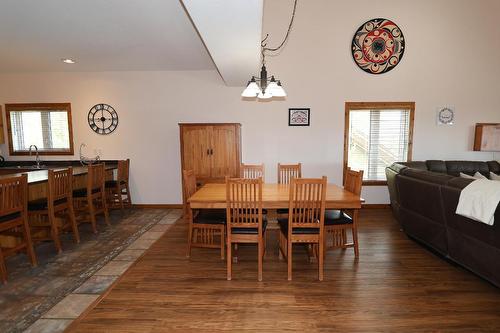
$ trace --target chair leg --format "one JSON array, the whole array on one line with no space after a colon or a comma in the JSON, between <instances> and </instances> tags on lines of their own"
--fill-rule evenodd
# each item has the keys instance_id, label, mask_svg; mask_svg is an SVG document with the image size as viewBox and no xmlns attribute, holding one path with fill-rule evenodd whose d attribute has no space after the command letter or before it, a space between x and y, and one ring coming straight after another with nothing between
<instances>
[{"instance_id":1,"label":"chair leg","mask_svg":"<svg viewBox=\"0 0 500 333\"><path fill-rule=\"evenodd\" d=\"M225 247L224 249L225 239L225 231L224 233L225 228L223 226L220 231L220 242L221 260L224 260L225 256L224 258Z\"/></svg>"},{"instance_id":2,"label":"chair leg","mask_svg":"<svg viewBox=\"0 0 500 333\"><path fill-rule=\"evenodd\" d=\"M319 252L317 257L318 259L319 279L319 281L323 281L324 273L324 243L322 239L320 239L318 243L318 250Z\"/></svg>"},{"instance_id":3,"label":"chair leg","mask_svg":"<svg viewBox=\"0 0 500 333\"><path fill-rule=\"evenodd\" d=\"M55 218L54 214L49 212L48 216L49 222L51 226L51 236L53 240L58 254L62 253L62 247L59 235L59 230L56 224Z\"/></svg>"},{"instance_id":4,"label":"chair leg","mask_svg":"<svg viewBox=\"0 0 500 333\"><path fill-rule=\"evenodd\" d=\"M232 278L232 245L230 240L229 238L226 247L227 254L226 252L227 273L227 279L229 282Z\"/></svg>"},{"instance_id":5,"label":"chair leg","mask_svg":"<svg viewBox=\"0 0 500 333\"><path fill-rule=\"evenodd\" d=\"M127 202L128 207L131 207L132 205L131 197L130 192L129 185L127 181L126 186Z\"/></svg>"},{"instance_id":6,"label":"chair leg","mask_svg":"<svg viewBox=\"0 0 500 333\"><path fill-rule=\"evenodd\" d=\"M262 236L258 242L258 281L262 281L263 262L264 245L263 244L263 234Z\"/></svg>"},{"instance_id":7,"label":"chair leg","mask_svg":"<svg viewBox=\"0 0 500 333\"><path fill-rule=\"evenodd\" d=\"M105 191L104 188L101 192L101 197L105 221L105 222L108 226L112 225L110 223L109 217L109 214L108 207L106 199Z\"/></svg>"},{"instance_id":8,"label":"chair leg","mask_svg":"<svg viewBox=\"0 0 500 333\"><path fill-rule=\"evenodd\" d=\"M0 278L3 283L6 283L7 281L7 271L4 259L3 254L0 248Z\"/></svg>"},{"instance_id":9,"label":"chair leg","mask_svg":"<svg viewBox=\"0 0 500 333\"><path fill-rule=\"evenodd\" d=\"M31 240L31 235L28 223L26 218L25 217L23 224L23 229L24 239L26 243L26 245L27 253L30 259L32 266L35 267L37 266L37 260L33 245L32 238Z\"/></svg>"},{"instance_id":10,"label":"chair leg","mask_svg":"<svg viewBox=\"0 0 500 333\"><path fill-rule=\"evenodd\" d=\"M292 247L293 243L289 240L287 240L287 252L288 266L288 280L291 281L292 279Z\"/></svg>"},{"instance_id":11,"label":"chair leg","mask_svg":"<svg viewBox=\"0 0 500 333\"><path fill-rule=\"evenodd\" d=\"M124 208L124 205L122 196L122 192L121 185L118 184L117 187L117 193L120 206L121 210L125 209Z\"/></svg>"},{"instance_id":12,"label":"chair leg","mask_svg":"<svg viewBox=\"0 0 500 333\"><path fill-rule=\"evenodd\" d=\"M187 257L190 258L191 254L191 248L193 233L193 227L191 221L189 223L188 236L188 240Z\"/></svg>"},{"instance_id":13,"label":"chair leg","mask_svg":"<svg viewBox=\"0 0 500 333\"><path fill-rule=\"evenodd\" d=\"M71 200L68 204L67 212L70 222L73 233L74 239L77 244L80 243L80 238L78 229L78 225L76 219L73 204Z\"/></svg>"},{"instance_id":14,"label":"chair leg","mask_svg":"<svg viewBox=\"0 0 500 333\"><path fill-rule=\"evenodd\" d=\"M97 225L96 221L95 210L92 197L88 197L87 200L88 207L92 229L94 234L97 234Z\"/></svg>"},{"instance_id":15,"label":"chair leg","mask_svg":"<svg viewBox=\"0 0 500 333\"><path fill-rule=\"evenodd\" d=\"M359 252L358 239L357 228L358 210L354 210L353 213L353 219L352 232L354 247L355 254L355 258L358 259L359 257Z\"/></svg>"}]
</instances>

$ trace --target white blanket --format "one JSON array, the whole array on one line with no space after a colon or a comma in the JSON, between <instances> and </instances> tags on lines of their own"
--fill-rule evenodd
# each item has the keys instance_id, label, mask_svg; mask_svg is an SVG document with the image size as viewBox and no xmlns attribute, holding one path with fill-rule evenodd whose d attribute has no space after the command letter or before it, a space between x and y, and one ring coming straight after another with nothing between
<instances>
[{"instance_id":1,"label":"white blanket","mask_svg":"<svg viewBox=\"0 0 500 333\"><path fill-rule=\"evenodd\" d=\"M494 214L500 201L500 181L493 181L486 179L479 179L474 181L462 190L460 196L456 211L457 214L467 217L471 219L485 223L492 226L494 222Z\"/></svg>"}]
</instances>

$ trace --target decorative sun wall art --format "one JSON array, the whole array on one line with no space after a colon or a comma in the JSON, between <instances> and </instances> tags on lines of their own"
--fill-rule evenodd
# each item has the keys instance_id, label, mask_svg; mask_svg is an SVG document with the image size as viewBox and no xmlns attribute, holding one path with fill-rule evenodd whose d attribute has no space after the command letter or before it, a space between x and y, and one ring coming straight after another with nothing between
<instances>
[{"instance_id":1,"label":"decorative sun wall art","mask_svg":"<svg viewBox=\"0 0 500 333\"><path fill-rule=\"evenodd\" d=\"M359 67L366 72L372 74L380 74L385 73L391 70L399 64L403 56L405 49L405 40L402 32L398 26L390 20L382 18L378 18L367 21L356 31L352 41L352 55L354 60Z\"/></svg>"}]
</instances>

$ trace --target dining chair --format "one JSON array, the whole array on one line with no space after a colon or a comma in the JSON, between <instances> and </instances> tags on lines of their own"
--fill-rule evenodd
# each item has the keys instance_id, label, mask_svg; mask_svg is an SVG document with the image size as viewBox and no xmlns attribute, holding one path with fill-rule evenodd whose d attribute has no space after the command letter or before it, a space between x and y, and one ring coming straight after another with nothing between
<instances>
[{"instance_id":1,"label":"dining chair","mask_svg":"<svg viewBox=\"0 0 500 333\"><path fill-rule=\"evenodd\" d=\"M278 218L280 229L279 241L280 257L285 257L288 262L288 280L292 280L292 250L293 244L306 244L318 249L317 257L318 261L319 280L323 281L324 241L324 226L325 204L327 181L327 177L323 177L318 179L300 178L292 178L289 196L289 213L288 218Z\"/></svg>"},{"instance_id":2,"label":"dining chair","mask_svg":"<svg viewBox=\"0 0 500 333\"><path fill-rule=\"evenodd\" d=\"M193 170L184 170L183 173L185 200L184 215L187 220L189 225L187 257L190 257L192 247L205 248L219 248L222 261L224 258L225 235L226 213L225 209L202 209L194 211L190 209L188 199L197 191L196 178ZM219 238L217 242L217 237Z\"/></svg>"},{"instance_id":3,"label":"dining chair","mask_svg":"<svg viewBox=\"0 0 500 333\"><path fill-rule=\"evenodd\" d=\"M86 223L90 222L94 233L97 233L97 225L96 216L99 214L103 214L107 225L110 225L105 188L105 164L103 163L90 165L88 166L87 183L86 188L77 189L73 191L73 195L75 206L75 211L78 213L77 218L77 223Z\"/></svg>"},{"instance_id":4,"label":"dining chair","mask_svg":"<svg viewBox=\"0 0 500 333\"><path fill-rule=\"evenodd\" d=\"M241 164L240 171L241 175L241 178L252 179L262 178L263 182L265 182L265 165L263 164L254 165L248 164Z\"/></svg>"},{"instance_id":5,"label":"dining chair","mask_svg":"<svg viewBox=\"0 0 500 333\"><path fill-rule=\"evenodd\" d=\"M265 236L267 221L263 216L262 209L262 178L254 179L230 178L226 176L227 230L226 260L227 262L227 280L232 280L232 245L240 243L250 243L257 244L258 250L258 281L262 281L263 261L265 253Z\"/></svg>"},{"instance_id":6,"label":"dining chair","mask_svg":"<svg viewBox=\"0 0 500 333\"><path fill-rule=\"evenodd\" d=\"M15 238L16 242L10 247L0 247L0 277L3 283L7 283L7 271L5 263L6 258L22 251L26 252L31 262L32 266L37 266L37 261L34 249L28 222L27 209L27 199L28 195L27 188L27 174L21 176L5 178L0 180L0 233L4 236L9 236Z\"/></svg>"},{"instance_id":7,"label":"dining chair","mask_svg":"<svg viewBox=\"0 0 500 333\"><path fill-rule=\"evenodd\" d=\"M278 163L278 184L290 184L292 178L301 178L302 176L301 167L301 163L295 164L282 164Z\"/></svg>"},{"instance_id":8,"label":"dining chair","mask_svg":"<svg viewBox=\"0 0 500 333\"><path fill-rule=\"evenodd\" d=\"M109 205L108 208L112 209L117 208L123 209L126 207L128 208L132 206L129 184L129 179L130 159L118 161L117 174L116 180L107 180L105 183Z\"/></svg>"},{"instance_id":9,"label":"dining chair","mask_svg":"<svg viewBox=\"0 0 500 333\"><path fill-rule=\"evenodd\" d=\"M278 179L278 184L290 184L292 178L301 178L302 176L301 167L301 163L295 164L282 164L278 163L278 176L277 181ZM288 213L288 209L277 209L276 211L279 217L285 218Z\"/></svg>"},{"instance_id":10,"label":"dining chair","mask_svg":"<svg viewBox=\"0 0 500 333\"><path fill-rule=\"evenodd\" d=\"M48 170L48 189L47 198L30 201L28 203L28 212L30 228L34 231L32 239L35 243L40 241L53 240L58 253L62 252L60 237L61 232L68 230L72 231L75 242L79 243L80 239L74 211L72 194L73 170L70 166L69 168L57 171L53 170Z\"/></svg>"},{"instance_id":11,"label":"dining chair","mask_svg":"<svg viewBox=\"0 0 500 333\"><path fill-rule=\"evenodd\" d=\"M355 258L359 258L359 250L357 230L358 209L353 209L349 210L327 210L325 213L325 248L326 250L338 248L346 249L347 248L354 247ZM359 196L361 193L363 177L363 171L355 171L348 168L345 175L344 182L344 189ZM352 235L352 243L347 243L347 230L350 230ZM328 239L331 238L331 243L328 245Z\"/></svg>"}]
</instances>

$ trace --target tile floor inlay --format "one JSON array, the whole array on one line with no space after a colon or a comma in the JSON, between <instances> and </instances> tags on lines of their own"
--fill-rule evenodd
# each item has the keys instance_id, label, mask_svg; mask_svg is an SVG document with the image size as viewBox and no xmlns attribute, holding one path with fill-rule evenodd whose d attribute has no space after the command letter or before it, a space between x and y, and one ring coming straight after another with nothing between
<instances>
[{"instance_id":1,"label":"tile floor inlay","mask_svg":"<svg viewBox=\"0 0 500 333\"><path fill-rule=\"evenodd\" d=\"M51 319L55 314L60 302L65 302L67 297L76 302L61 313L72 317L81 308L85 309L89 304L87 300L95 299L104 291L155 241L156 234L162 234L165 225L173 224L183 213L179 210L151 209L131 209L123 212L117 211L111 212L111 226L107 227L102 220L98 220L98 235L93 235L88 224L79 225L81 244L75 244L70 234L62 235L63 254L56 255L53 243L49 242L37 244L35 248L39 262L38 267L32 268L24 253L7 259L8 283L0 286L0 332L31 332L62 332L72 319ZM163 222L160 228L152 229L156 224ZM144 238L140 237L150 230L152 231ZM95 274L106 267L103 274Z\"/></svg>"}]
</instances>

